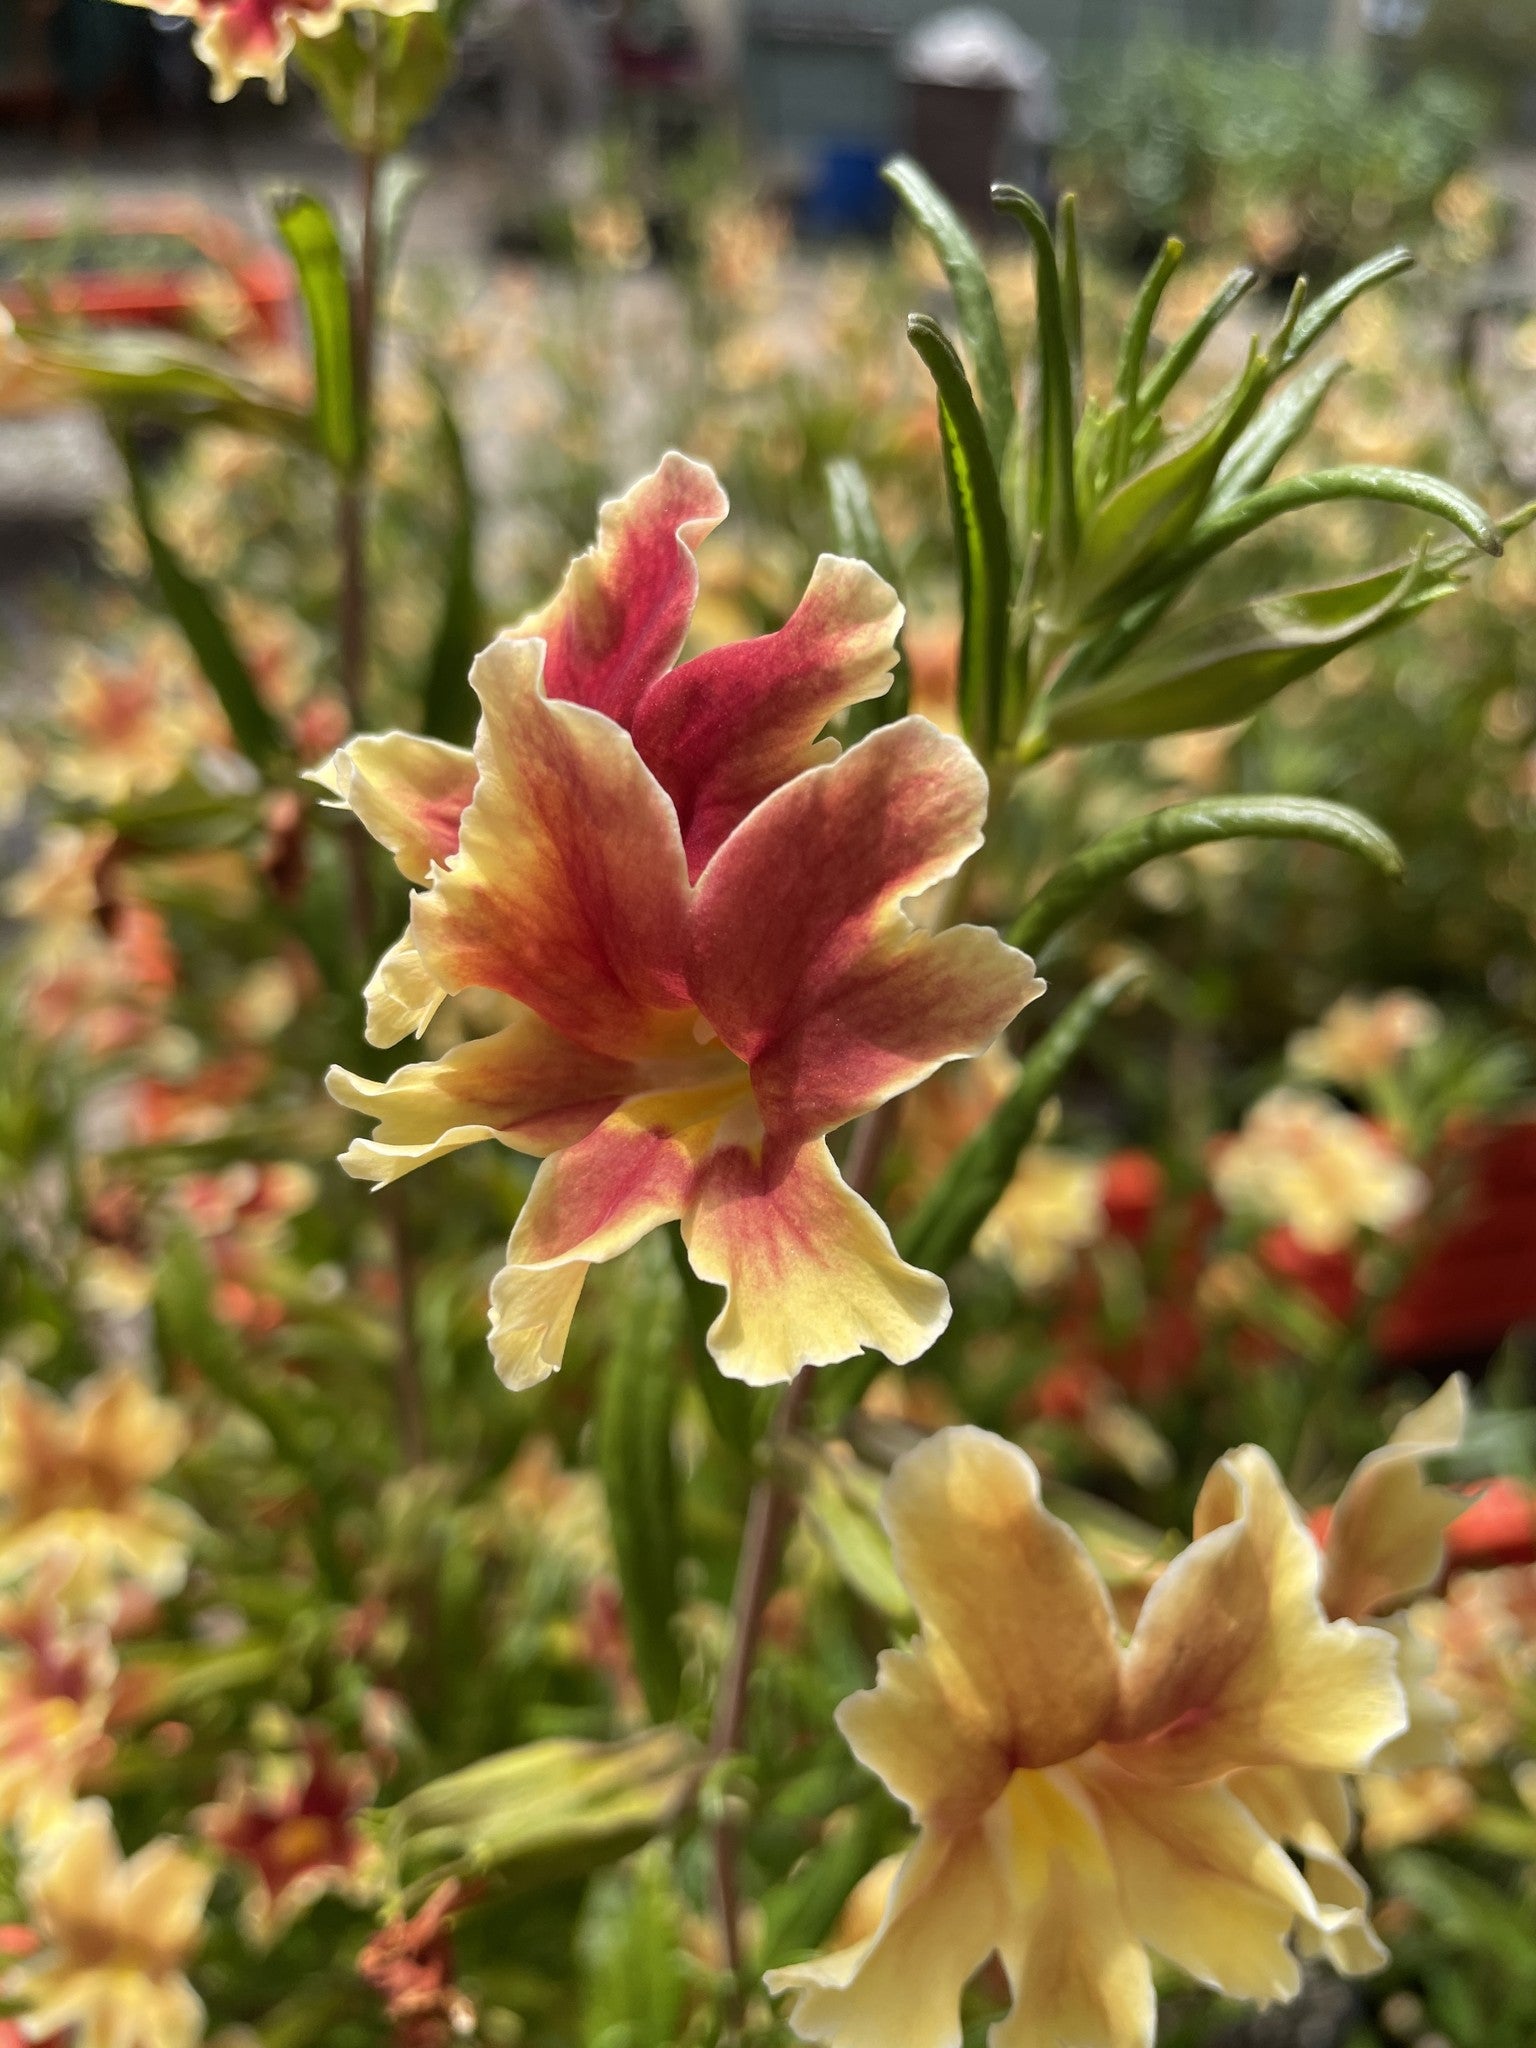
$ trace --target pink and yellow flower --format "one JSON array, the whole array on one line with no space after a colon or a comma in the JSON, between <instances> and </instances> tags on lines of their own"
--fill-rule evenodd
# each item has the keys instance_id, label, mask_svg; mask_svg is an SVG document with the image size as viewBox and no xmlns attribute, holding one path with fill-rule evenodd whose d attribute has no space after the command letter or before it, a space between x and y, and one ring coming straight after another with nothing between
<instances>
[{"instance_id":1,"label":"pink and yellow flower","mask_svg":"<svg viewBox=\"0 0 1536 2048\"><path fill-rule=\"evenodd\" d=\"M1236 1780L1266 1773L1324 1786L1365 1767L1408 1720L1395 1640L1387 1631L1327 1615L1322 1557L1267 1454L1250 1444L1218 1462L1197 1501L1193 1542L1153 1584L1125 1641L1104 1581L1077 1535L1043 1508L1037 1471L1021 1450L976 1428L946 1429L897 1462L882 1505L897 1568L921 1623L914 1643L881 1656L876 1687L844 1702L837 1721L855 1753L911 1811L919 1832L896 1877L877 1930L853 1947L770 1974L769 1989L795 1993L791 2022L801 2037L847 2048L957 2048L964 1984L994 1954L1006 1969L1013 2007L990 2035L997 2048L1150 2048L1157 2019L1149 1950L1232 1997L1264 2003L1293 1997L1301 1981L1292 1936L1340 1940L1360 1922L1359 1888L1335 1896L1331 1864L1311 1883Z\"/></svg>"},{"instance_id":2,"label":"pink and yellow flower","mask_svg":"<svg viewBox=\"0 0 1536 2048\"><path fill-rule=\"evenodd\" d=\"M118 1669L109 1634L98 1620L70 1620L44 1580L0 1610L0 1825L12 1828L27 1840L68 1812L86 1772L110 1759L114 1747L106 1731Z\"/></svg>"},{"instance_id":3,"label":"pink and yellow flower","mask_svg":"<svg viewBox=\"0 0 1536 2048\"><path fill-rule=\"evenodd\" d=\"M1409 1053L1434 1040L1443 1025L1439 1011L1427 999L1410 990L1397 989L1372 998L1349 994L1339 997L1313 1028L1293 1034L1286 1046L1287 1063L1305 1078L1351 1089L1364 1088L1390 1071Z\"/></svg>"},{"instance_id":4,"label":"pink and yellow flower","mask_svg":"<svg viewBox=\"0 0 1536 2048\"><path fill-rule=\"evenodd\" d=\"M492 1289L491 1348L503 1380L522 1388L556 1370L588 1265L617 1256L655 1226L679 1218L694 1271L727 1289L709 1344L725 1373L763 1383L873 1347L902 1363L928 1348L949 1317L944 1285L900 1260L885 1224L839 1176L826 1135L916 1084L946 1060L982 1052L1041 986L1026 958L980 927L923 932L900 906L955 872L981 842L986 779L963 745L916 718L888 725L845 753L819 733L838 711L887 687L901 607L866 565L824 555L799 606L779 632L678 662L698 584L693 551L727 509L712 472L674 454L623 499L604 507L597 546L574 564L556 600L481 654L471 676L483 710L473 755L398 734L354 741L333 762L327 781L417 883L409 932L383 960L370 991L370 1036L390 1043L429 1015L444 991L493 989L514 1006L503 1029L377 1083L334 1069L331 1093L379 1121L342 1159L351 1174L382 1183L456 1148L489 1137L543 1160Z\"/></svg>"},{"instance_id":5,"label":"pink and yellow flower","mask_svg":"<svg viewBox=\"0 0 1536 2048\"><path fill-rule=\"evenodd\" d=\"M369 1890L370 1843L356 1819L375 1793L373 1774L362 1757L337 1757L324 1736L312 1735L298 1756L270 1760L264 1772L255 1774L246 1760L238 1758L227 1772L216 1802L197 1816L206 1841L246 1869L250 1877L241 1920L249 1937L265 1946L328 1891L360 1900Z\"/></svg>"},{"instance_id":6,"label":"pink and yellow flower","mask_svg":"<svg viewBox=\"0 0 1536 2048\"><path fill-rule=\"evenodd\" d=\"M123 0L164 15L191 19L197 25L192 46L212 75L211 97L218 103L232 99L247 79L264 80L271 100L280 102L286 94L286 64L299 35L315 40L335 32L344 14L361 8L392 16L434 10L437 0Z\"/></svg>"},{"instance_id":7,"label":"pink and yellow flower","mask_svg":"<svg viewBox=\"0 0 1536 2048\"><path fill-rule=\"evenodd\" d=\"M1350 1248L1363 1230L1390 1234L1420 1214L1430 1196L1427 1179L1376 1126L1317 1091L1285 1087L1273 1089L1251 1107L1239 1132L1222 1143L1211 1170L1212 1186L1223 1208L1257 1220L1286 1226L1305 1251L1327 1253Z\"/></svg>"},{"instance_id":8,"label":"pink and yellow flower","mask_svg":"<svg viewBox=\"0 0 1536 2048\"><path fill-rule=\"evenodd\" d=\"M43 1565L59 1576L60 1592L71 1607L98 1605L125 1581L159 1597L178 1589L184 1577L189 1544L199 1524L189 1508L151 1486L174 1463L187 1442L185 1421L173 1405L156 1397L138 1372L123 1367L104 1370L79 1384L67 1403L31 1385L14 1368L0 1373L0 1576L14 1578Z\"/></svg>"},{"instance_id":9,"label":"pink and yellow flower","mask_svg":"<svg viewBox=\"0 0 1536 2048\"><path fill-rule=\"evenodd\" d=\"M27 2037L35 2041L67 2030L71 2048L192 2048L203 2036L204 2008L185 1974L185 1964L198 1944L213 1871L165 1836L123 1859L106 1802L92 1798L78 1804L31 1847L24 1863L21 1888L40 1946L33 1956L9 1970L0 1982L0 1992L21 2006Z\"/></svg>"}]
</instances>

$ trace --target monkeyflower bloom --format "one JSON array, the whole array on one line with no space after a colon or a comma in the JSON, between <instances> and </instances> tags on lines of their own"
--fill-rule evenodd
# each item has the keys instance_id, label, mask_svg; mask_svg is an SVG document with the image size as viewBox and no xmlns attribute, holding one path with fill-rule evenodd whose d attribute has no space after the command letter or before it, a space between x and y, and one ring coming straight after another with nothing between
<instances>
[{"instance_id":1,"label":"monkeyflower bloom","mask_svg":"<svg viewBox=\"0 0 1536 2048\"><path fill-rule=\"evenodd\" d=\"M799 606L780 631L677 663L699 584L694 549L727 510L713 473L675 454L602 515L597 546L574 564L554 602L481 654L470 677L483 707L473 755L398 734L353 741L324 778L418 883L409 929L375 974L369 1026L376 1041L399 1036L448 993L476 986L512 999L511 1022L381 1083L332 1070L335 1098L379 1120L341 1164L378 1185L464 1144L491 1138L542 1160L491 1293L491 1352L506 1384L524 1388L557 1368L588 1265L615 1257L656 1226L679 1218L694 1272L727 1290L709 1345L724 1373L761 1384L874 1347L899 1364L926 1350L949 1318L946 1288L900 1260L884 1222L840 1177L825 1137L958 1057L981 1053L1041 986L1028 959L976 926L924 932L900 906L954 873L982 841L986 777L966 748L916 717L889 724L847 751L817 736L837 712L888 687L900 605L867 565L823 555Z\"/></svg>"},{"instance_id":2,"label":"monkeyflower bloom","mask_svg":"<svg viewBox=\"0 0 1536 2048\"><path fill-rule=\"evenodd\" d=\"M132 649L115 657L81 647L68 662L60 682L55 715L62 742L49 757L47 773L51 786L63 797L109 806L158 794L169 788L203 750L229 747L229 730L215 700L189 661L183 641L167 628L147 630Z\"/></svg>"},{"instance_id":3,"label":"monkeyflower bloom","mask_svg":"<svg viewBox=\"0 0 1536 2048\"><path fill-rule=\"evenodd\" d=\"M231 100L248 78L264 80L270 100L281 102L286 96L286 65L299 35L316 40L336 31L344 14L362 9L393 16L433 11L437 0L123 0L123 4L140 5L162 15L190 19L196 24L192 47L212 75L211 96L216 103Z\"/></svg>"},{"instance_id":4,"label":"monkeyflower bloom","mask_svg":"<svg viewBox=\"0 0 1536 2048\"><path fill-rule=\"evenodd\" d=\"M178 1590L184 1577L189 1543L199 1524L189 1508L154 1489L151 1483L171 1467L186 1444L186 1424L175 1406L156 1397L140 1374L128 1367L105 1369L79 1384L67 1403L32 1385L15 1369L0 1370L0 1577L13 1578L42 1564L58 1574L60 1596L72 1610L109 1602L115 1585L126 1580L159 1597Z\"/></svg>"},{"instance_id":5,"label":"monkeyflower bloom","mask_svg":"<svg viewBox=\"0 0 1536 2048\"><path fill-rule=\"evenodd\" d=\"M846 2048L958 2048L960 1992L984 1960L1002 1958L1013 2006L991 2035L995 2048L1151 2048L1157 2019L1149 1950L1231 1997L1263 2003L1291 1998L1301 1984L1292 1933L1336 1934L1357 1909L1322 1898L1232 1781L1239 1772L1358 1772L1408 1719L1393 1636L1324 1611L1324 1559L1266 1453L1247 1445L1217 1463L1196 1502L1193 1543L1154 1582L1125 1641L1105 1582L1076 1534L1043 1507L1037 1470L1018 1448L973 1426L942 1430L896 1463L881 1509L921 1629L910 1646L881 1655L876 1686L843 1702L837 1721L855 1753L910 1810L920 1830L893 1883L878 1930L857 1945L769 1975L769 1989L796 1993L791 2022L801 2037Z\"/></svg>"},{"instance_id":6,"label":"monkeyflower bloom","mask_svg":"<svg viewBox=\"0 0 1536 2048\"><path fill-rule=\"evenodd\" d=\"M365 1759L336 1756L324 1736L312 1735L299 1756L271 1760L264 1776L254 1776L247 1760L237 1758L226 1773L217 1801L197 1816L204 1839L230 1859L245 1866L252 1877L240 1916L249 1938L265 1947L326 1892L337 1891L358 1901L368 1894L369 1843L356 1818L374 1796L374 1779Z\"/></svg>"},{"instance_id":7,"label":"monkeyflower bloom","mask_svg":"<svg viewBox=\"0 0 1536 2048\"><path fill-rule=\"evenodd\" d=\"M1056 1147L1037 1145L1024 1151L1011 1181L976 1235L976 1252L1003 1265L1021 1290L1031 1292L1047 1288L1070 1272L1078 1253L1099 1241L1106 1229L1101 1162Z\"/></svg>"},{"instance_id":8,"label":"monkeyflower bloom","mask_svg":"<svg viewBox=\"0 0 1536 2048\"><path fill-rule=\"evenodd\" d=\"M1324 1254L1347 1249L1363 1229L1387 1234L1412 1220L1423 1208L1430 1192L1426 1177L1373 1125L1317 1091L1279 1087L1252 1105L1239 1132L1221 1145L1212 1169L1212 1186L1224 1209L1286 1227L1305 1250Z\"/></svg>"},{"instance_id":9,"label":"monkeyflower bloom","mask_svg":"<svg viewBox=\"0 0 1536 2048\"><path fill-rule=\"evenodd\" d=\"M204 2008L183 1970L199 1939L213 1871L166 1836L158 1838L124 1860L105 1800L83 1800L31 1846L24 1860L21 1885L30 1924L40 1938L39 1951L0 1978L0 1993L21 2006L27 2038L35 2041L67 2030L71 2048L193 2048L203 2037Z\"/></svg>"},{"instance_id":10,"label":"monkeyflower bloom","mask_svg":"<svg viewBox=\"0 0 1536 2048\"><path fill-rule=\"evenodd\" d=\"M60 1819L71 1807L85 1771L109 1760L114 1746L105 1731L118 1671L109 1633L98 1620L70 1620L60 1606L48 1571L36 1576L24 1593L0 1607L0 1823L27 1840Z\"/></svg>"},{"instance_id":11,"label":"monkeyflower bloom","mask_svg":"<svg viewBox=\"0 0 1536 2048\"><path fill-rule=\"evenodd\" d=\"M1352 1090L1365 1087L1391 1070L1408 1053L1434 1040L1442 1027L1442 1017L1432 1002L1412 991L1398 989L1371 998L1350 994L1339 997L1313 1028L1293 1034L1286 1045L1286 1062L1298 1076Z\"/></svg>"}]
</instances>

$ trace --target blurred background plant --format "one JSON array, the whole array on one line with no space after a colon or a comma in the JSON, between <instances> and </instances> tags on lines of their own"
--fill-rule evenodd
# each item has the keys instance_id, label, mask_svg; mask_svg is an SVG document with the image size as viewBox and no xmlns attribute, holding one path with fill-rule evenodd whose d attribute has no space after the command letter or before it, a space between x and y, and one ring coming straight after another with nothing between
<instances>
[{"instance_id":1,"label":"blurred background plant","mask_svg":"<svg viewBox=\"0 0 1536 2048\"><path fill-rule=\"evenodd\" d=\"M1410 1612L1464 1718L1451 1763L1364 1785L1365 1849L1391 1968L1347 1987L1319 1968L1265 2041L1525 2045L1536 2013L1536 1495L1536 1140L1529 1065L1536 1014L1536 568L1516 529L1536 468L1519 404L1536 359L1529 308L1499 300L1459 360L1454 310L1506 232L1469 94L1428 78L1385 105L1350 74L1164 47L1132 53L1073 131L1086 234L987 244L994 345L958 228L909 174L894 237L816 245L796 229L797 192L730 139L667 151L636 115L578 193L544 195L521 253L467 279L408 240L406 180L283 200L260 255L285 264L281 317L258 318L271 277L227 245L163 327L129 329L70 298L71 261L28 265L0 385L18 403L101 402L123 453L86 573L38 577L18 610L0 805L10 840L0 1116L0 1565L13 1592L0 1647L0 1915L9 1952L70 1960L30 1845L67 1809L106 1891L114 1859L89 1799L105 1796L123 1853L175 1836L185 1895L212 1878L202 1938L177 1955L224 2046L709 2043L738 2026L710 1868L722 1824L736 1836L751 1970L803 1957L868 1913L866 1877L904 1838L899 1810L847 1756L829 1717L911 1619L874 1511L882 1471L922 1430L966 1417L1026 1443L1128 1609L1169 1551L1209 1459L1243 1437L1267 1444L1313 1510L1399 1414L1456 1366L1480 1382L1447 1583ZM1407 857L1334 815L1331 844L1244 835L1258 808L1139 855L1041 936L1054 1007L999 1053L905 1101L884 1172L898 1231L932 1227L934 1191L996 1106L1034 1088L1031 1142L949 1259L956 1321L918 1367L827 1377L825 1433L790 1454L798 1518L764 1623L739 1754L704 1763L762 1417L702 1357L695 1300L653 1243L597 1274L561 1376L513 1400L487 1369L484 1291L528 1181L521 1162L481 1146L378 1203L334 1170L348 1128L319 1085L332 1060L374 1073L358 992L405 892L299 779L359 721L466 737L468 656L553 587L605 496L674 442L718 467L735 509L703 556L694 649L777 625L824 546L865 551L903 587L905 698L990 756L998 794L978 913L1008 926L1085 847L1173 806L1327 800L1374 818ZM1386 561L1386 585L1354 591L1374 630L1307 645L1271 703L1264 670L1190 719L1115 708L1186 680L1190 615L1295 634L1284 594L1338 585ZM1175 526L1085 597L1079 554L1029 546L1043 462L1091 519L1193 446L1210 458ZM447 49L443 20L356 22L302 52L345 132L350 63ZM1358 484L1179 565L1201 518L1319 470ZM956 451L995 481L991 595L961 574L941 480ZM1400 233L1424 248L1426 271L1386 264L1285 360L1320 296L1287 308L1296 269L1331 279ZM1166 2041L1246 2043L1253 2023L1169 1973ZM1072 458L1060 464L1040 344L1052 276L1065 306ZM930 328L903 339L913 305L965 349L981 440ZM359 354L367 219L384 347ZM430 1027L430 1054L488 1022L468 997ZM1447 497L1357 485L1388 469L1453 480ZM992 632L1027 681L1023 706L974 650ZM1271 437L1232 410L1264 361ZM1485 505L1510 541L1486 561L1439 514L1490 540ZM368 596L361 642L340 571L348 551ZM1142 667L1099 642L1135 614ZM747 2038L784 2036L765 2003L748 2001ZM402 92L395 145L432 109ZM1151 293L1118 267L1132 250L1154 263ZM979 1983L968 2040L1001 2003Z\"/></svg>"}]
</instances>

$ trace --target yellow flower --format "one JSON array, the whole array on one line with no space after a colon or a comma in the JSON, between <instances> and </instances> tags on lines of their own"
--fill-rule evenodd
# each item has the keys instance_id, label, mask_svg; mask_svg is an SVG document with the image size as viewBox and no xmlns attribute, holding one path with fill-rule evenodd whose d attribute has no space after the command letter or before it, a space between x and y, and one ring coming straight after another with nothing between
<instances>
[{"instance_id":1,"label":"yellow flower","mask_svg":"<svg viewBox=\"0 0 1536 2048\"><path fill-rule=\"evenodd\" d=\"M0 1823L29 1838L57 1821L69 1810L86 1769L111 1757L112 1744L105 1731L117 1666L109 1635L101 1622L68 1620L46 1576L20 1600L8 1602L0 1615Z\"/></svg>"},{"instance_id":2,"label":"yellow flower","mask_svg":"<svg viewBox=\"0 0 1536 2048\"><path fill-rule=\"evenodd\" d=\"M167 629L147 631L127 656L109 657L87 647L77 651L67 665L60 685L56 715L64 744L49 758L48 781L61 796L109 806L155 795L170 787L197 753L229 742L228 728L209 691L189 661L178 637Z\"/></svg>"},{"instance_id":3,"label":"yellow flower","mask_svg":"<svg viewBox=\"0 0 1536 2048\"><path fill-rule=\"evenodd\" d=\"M191 2048L203 2037L204 2009L183 1970L198 1941L212 1872L167 1837L159 1837L125 1861L104 1800L82 1801L35 1845L24 1863L22 1889L30 1922L42 1941L38 1954L8 1972L3 1989L24 2008L27 2034L35 2040L70 2028L71 2048Z\"/></svg>"},{"instance_id":4,"label":"yellow flower","mask_svg":"<svg viewBox=\"0 0 1536 2048\"><path fill-rule=\"evenodd\" d=\"M1293 1034L1285 1050L1292 1071L1309 1079L1353 1089L1368 1083L1392 1068L1407 1052L1434 1039L1441 1027L1441 1015L1432 1003L1410 990L1392 990L1372 999L1347 993L1332 1005L1314 1028Z\"/></svg>"},{"instance_id":5,"label":"yellow flower","mask_svg":"<svg viewBox=\"0 0 1536 2048\"><path fill-rule=\"evenodd\" d=\"M1004 1265L1021 1291L1044 1289L1070 1271L1077 1253L1098 1241L1104 1230L1102 1169L1097 1161L1052 1147L1034 1146L1023 1152L1012 1180L976 1236L976 1251Z\"/></svg>"},{"instance_id":6,"label":"yellow flower","mask_svg":"<svg viewBox=\"0 0 1536 2048\"><path fill-rule=\"evenodd\" d=\"M991 1954L1004 1962L1013 2008L992 2032L993 2048L1151 2048L1156 2020L1150 1950L1231 1996L1265 2003L1294 1996L1301 1978L1288 1938L1299 1929L1325 1938L1358 1916L1358 1900L1321 1897L1230 1782L1238 1771L1356 1772L1406 1724L1395 1642L1385 1631L1327 1618L1320 1599L1321 1556L1266 1453L1249 1445L1220 1460L1199 1495L1193 1541L1149 1591L1128 1642L1122 1642L1109 1592L1078 1536L1043 1508L1036 1468L1015 1446L969 1426L940 1432L896 1464L882 1505L898 1571L921 1622L915 1642L881 1657L876 1687L844 1702L837 1720L856 1755L908 1806L920 1831L895 1880L878 1931L853 1947L770 1975L769 1988L797 1993L791 2021L801 2037L846 2048L956 2048L962 1987Z\"/></svg>"},{"instance_id":7,"label":"yellow flower","mask_svg":"<svg viewBox=\"0 0 1536 2048\"><path fill-rule=\"evenodd\" d=\"M1266 1223L1286 1225L1305 1249L1322 1253L1347 1249L1362 1229L1387 1233L1410 1221L1424 1206L1429 1193L1427 1179L1373 1125L1316 1091L1279 1087L1252 1106L1240 1132L1223 1144L1212 1170L1212 1185L1223 1207Z\"/></svg>"},{"instance_id":8,"label":"yellow flower","mask_svg":"<svg viewBox=\"0 0 1536 2048\"><path fill-rule=\"evenodd\" d=\"M47 1561L60 1573L71 1606L96 1606L120 1579L131 1581L160 1596L177 1590L184 1578L187 1549L198 1522L189 1509L150 1486L175 1462L186 1442L185 1422L173 1405L156 1397L137 1371L124 1367L103 1370L78 1386L67 1404L32 1386L14 1369L0 1371L0 1576L13 1578Z\"/></svg>"},{"instance_id":9,"label":"yellow flower","mask_svg":"<svg viewBox=\"0 0 1536 2048\"><path fill-rule=\"evenodd\" d=\"M325 38L338 28L343 14L361 7L391 16L434 10L437 0L124 0L124 4L141 5L163 15L190 18L196 25L192 47L212 75L211 96L217 103L233 99L246 79L263 79L270 99L280 103L286 94L286 64L299 35L312 39Z\"/></svg>"}]
</instances>

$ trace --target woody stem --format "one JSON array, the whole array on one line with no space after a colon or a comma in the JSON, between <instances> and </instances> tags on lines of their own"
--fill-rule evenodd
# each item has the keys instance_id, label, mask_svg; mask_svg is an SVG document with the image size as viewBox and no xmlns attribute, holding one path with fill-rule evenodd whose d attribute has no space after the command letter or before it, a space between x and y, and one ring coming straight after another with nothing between
<instances>
[{"instance_id":1,"label":"woody stem","mask_svg":"<svg viewBox=\"0 0 1536 2048\"><path fill-rule=\"evenodd\" d=\"M748 1499L731 1602L731 1641L718 1686L708 1748L710 1762L719 1764L740 1750L745 1724L751 1678L761 1637L763 1617L775 1584L784 1543L794 1514L794 1494L785 1482L783 1450L800 1431L812 1390L813 1368L802 1367L782 1396L768 1428L763 1470ZM739 2029L742 1952L738 1877L739 1826L724 1797L712 1828L714 1906L726 1968L732 1984L730 2023ZM855 1129L844 1170L846 1181L860 1194L874 1186L895 1126L895 1107L890 1102L863 1118Z\"/></svg>"}]
</instances>

